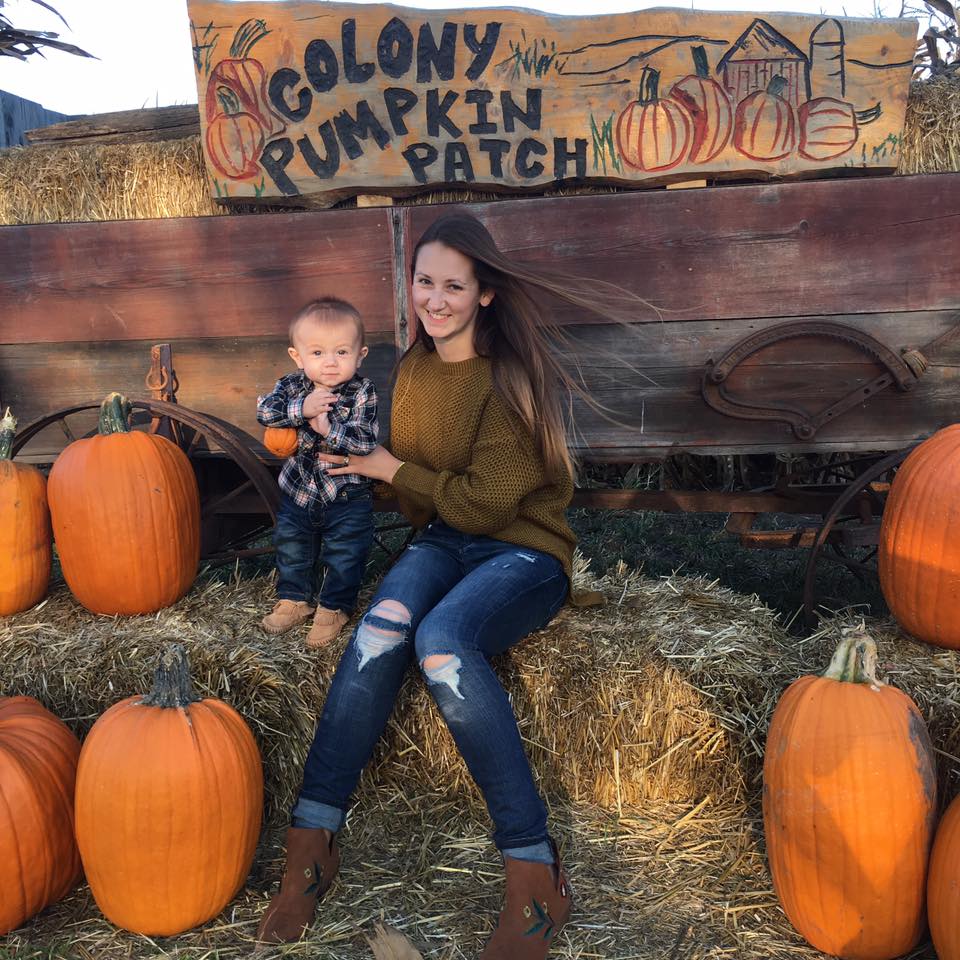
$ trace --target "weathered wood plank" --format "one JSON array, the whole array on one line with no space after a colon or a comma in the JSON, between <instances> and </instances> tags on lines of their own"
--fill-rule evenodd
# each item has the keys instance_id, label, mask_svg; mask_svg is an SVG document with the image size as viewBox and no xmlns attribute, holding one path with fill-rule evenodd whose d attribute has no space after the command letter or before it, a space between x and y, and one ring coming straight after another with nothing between
<instances>
[{"instance_id":1,"label":"weathered wood plank","mask_svg":"<svg viewBox=\"0 0 960 960\"><path fill-rule=\"evenodd\" d=\"M471 205L509 253L569 275L580 274L621 284L661 308L639 313L636 320L654 327L689 320L813 315L960 308L960 259L948 253L960 247L960 174L720 188L707 190L542 199ZM0 227L0 342L147 339L268 335L284 328L287 316L311 296L330 291L355 300L372 331L393 330L397 321L391 216L401 218L408 251L429 222L450 206L195 219ZM561 322L583 324L599 319L559 305L554 313Z\"/></svg>"},{"instance_id":2,"label":"weathered wood plank","mask_svg":"<svg viewBox=\"0 0 960 960\"><path fill-rule=\"evenodd\" d=\"M392 244L388 211L373 209L307 215L190 218L163 220L0 227L0 342L46 341L132 340L271 335L285 330L290 318L307 300L329 293L354 301L370 331L394 331Z\"/></svg>"},{"instance_id":3,"label":"weathered wood plank","mask_svg":"<svg viewBox=\"0 0 960 960\"><path fill-rule=\"evenodd\" d=\"M10 405L22 425L65 407L98 400L114 389L132 397L150 396L143 382L150 365L150 343L136 340L80 343L0 345L0 405ZM179 383L178 400L182 405L226 419L259 440L263 432L255 417L257 395L270 391L277 379L294 369L286 353L287 338L266 337L221 340L199 339L173 342L173 363ZM377 333L367 339L371 350L360 370L377 384L382 437L389 437L390 377L397 356L392 341ZM54 456L66 444L61 429L52 426L28 445L28 454ZM78 431L95 424L95 417L77 414ZM51 390L51 370L56 370L56 390Z\"/></svg>"},{"instance_id":4,"label":"weathered wood plank","mask_svg":"<svg viewBox=\"0 0 960 960\"><path fill-rule=\"evenodd\" d=\"M26 131L26 138L32 144L55 143L61 146L93 142L100 144L106 143L152 141L174 139L197 135L200 128L199 107L193 104L144 109L112 112L80 117Z\"/></svg>"},{"instance_id":5,"label":"weathered wood plank","mask_svg":"<svg viewBox=\"0 0 960 960\"><path fill-rule=\"evenodd\" d=\"M499 243L510 254L565 275L584 275L622 285L654 304L662 313L647 312L636 319L653 324L711 318L794 316L925 309L960 309L960 259L950 251L960 250L960 174L713 188L699 191L650 191L640 194L546 198L471 205L464 208L481 217ZM408 234L413 240L445 209L412 206ZM589 323L596 318L559 304L554 311L562 322Z\"/></svg>"},{"instance_id":6,"label":"weathered wood plank","mask_svg":"<svg viewBox=\"0 0 960 960\"><path fill-rule=\"evenodd\" d=\"M211 195L255 199L312 195L331 199L360 192L409 192L435 185L462 184L512 191L538 189L566 180L606 180L635 185L707 177L818 175L837 167L887 168L895 166L916 40L916 22L908 19L852 19L793 14L720 13L660 8L620 14L558 17L514 8L431 11L394 5L302 2L286 4L189 0L198 93Z\"/></svg>"}]
</instances>

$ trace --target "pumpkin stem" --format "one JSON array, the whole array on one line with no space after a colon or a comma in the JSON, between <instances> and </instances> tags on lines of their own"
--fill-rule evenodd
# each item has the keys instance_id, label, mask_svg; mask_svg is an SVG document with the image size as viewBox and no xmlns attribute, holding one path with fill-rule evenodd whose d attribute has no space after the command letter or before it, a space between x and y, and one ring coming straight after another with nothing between
<instances>
[{"instance_id":1,"label":"pumpkin stem","mask_svg":"<svg viewBox=\"0 0 960 960\"><path fill-rule=\"evenodd\" d=\"M648 66L644 66L641 75L639 97L639 102L644 105L658 102L659 96L659 88L660 72Z\"/></svg>"},{"instance_id":2,"label":"pumpkin stem","mask_svg":"<svg viewBox=\"0 0 960 960\"><path fill-rule=\"evenodd\" d=\"M13 416L8 406L0 424L0 460L10 460L13 441L15 434L17 423L17 419Z\"/></svg>"},{"instance_id":3,"label":"pumpkin stem","mask_svg":"<svg viewBox=\"0 0 960 960\"><path fill-rule=\"evenodd\" d=\"M699 78L709 78L709 66L705 48L704 46L700 45L691 47L691 52L695 67L695 73Z\"/></svg>"},{"instance_id":4,"label":"pumpkin stem","mask_svg":"<svg viewBox=\"0 0 960 960\"><path fill-rule=\"evenodd\" d=\"M127 398L116 392L112 392L106 396L101 406L99 417L99 433L104 435L116 433L125 433L129 432L128 420L132 411L132 406Z\"/></svg>"},{"instance_id":5,"label":"pumpkin stem","mask_svg":"<svg viewBox=\"0 0 960 960\"><path fill-rule=\"evenodd\" d=\"M876 687L885 685L878 678L876 673L877 659L876 643L866 631L864 625L846 629L823 676L827 678L843 682L863 683Z\"/></svg>"},{"instance_id":6,"label":"pumpkin stem","mask_svg":"<svg viewBox=\"0 0 960 960\"><path fill-rule=\"evenodd\" d=\"M774 96L780 96L789 83L783 75L775 75L769 81L766 88L766 92Z\"/></svg>"},{"instance_id":7,"label":"pumpkin stem","mask_svg":"<svg viewBox=\"0 0 960 960\"><path fill-rule=\"evenodd\" d=\"M152 690L139 701L141 705L169 708L177 707L184 708L203 699L194 693L189 667L189 662L185 647L179 643L170 644L159 656L154 676L154 684Z\"/></svg>"}]
</instances>

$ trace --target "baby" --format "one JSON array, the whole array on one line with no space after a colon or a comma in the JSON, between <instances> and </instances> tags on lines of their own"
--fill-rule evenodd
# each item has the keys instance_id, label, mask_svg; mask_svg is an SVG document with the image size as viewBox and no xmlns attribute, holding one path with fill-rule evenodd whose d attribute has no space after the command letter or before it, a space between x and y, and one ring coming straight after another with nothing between
<instances>
[{"instance_id":1,"label":"baby","mask_svg":"<svg viewBox=\"0 0 960 960\"><path fill-rule=\"evenodd\" d=\"M261 624L268 633L280 634L314 617L306 642L307 647L321 647L335 638L348 620L356 601L374 534L371 481L356 474L331 477L317 452L343 454L347 466L351 454L367 454L375 448L378 436L377 399L373 383L356 372L368 351L360 312L345 300L326 298L311 301L299 311L290 324L288 352L299 370L280 379L271 393L258 399L257 420L264 426L297 428L299 449L285 461L279 479L281 498L274 534L278 602ZM318 590L318 562L325 571Z\"/></svg>"}]
</instances>

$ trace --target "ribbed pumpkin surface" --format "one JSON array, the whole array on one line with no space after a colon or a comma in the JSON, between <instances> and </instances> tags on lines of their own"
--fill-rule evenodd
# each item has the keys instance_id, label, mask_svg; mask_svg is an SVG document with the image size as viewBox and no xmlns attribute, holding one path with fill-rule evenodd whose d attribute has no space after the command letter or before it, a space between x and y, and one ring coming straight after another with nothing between
<instances>
[{"instance_id":1,"label":"ribbed pumpkin surface","mask_svg":"<svg viewBox=\"0 0 960 960\"><path fill-rule=\"evenodd\" d=\"M953 800L941 819L936 834L931 855L927 889L929 925L938 960L960 960L960 797Z\"/></svg>"},{"instance_id":2,"label":"ribbed pumpkin surface","mask_svg":"<svg viewBox=\"0 0 960 960\"><path fill-rule=\"evenodd\" d=\"M77 775L76 834L87 879L99 908L112 923L140 934L170 936L207 921L219 913L240 888L249 871L259 835L263 798L261 759L255 742L242 718L224 702L209 698L184 707L167 708L141 705L141 697L131 697L111 707L98 720L84 742Z\"/></svg>"},{"instance_id":3,"label":"ribbed pumpkin surface","mask_svg":"<svg viewBox=\"0 0 960 960\"><path fill-rule=\"evenodd\" d=\"M80 877L80 861L73 833L74 786L80 742L63 723L34 699L27 697L0 698L0 935L16 928L45 907L63 897Z\"/></svg>"},{"instance_id":4,"label":"ribbed pumpkin surface","mask_svg":"<svg viewBox=\"0 0 960 960\"><path fill-rule=\"evenodd\" d=\"M931 744L922 720L911 699L897 689L809 676L796 680L779 700L768 735L764 766L763 813L768 856L776 892L791 924L818 950L841 957L874 960L897 957L914 947L925 927L924 885L935 814L935 776Z\"/></svg>"},{"instance_id":5,"label":"ribbed pumpkin surface","mask_svg":"<svg viewBox=\"0 0 960 960\"><path fill-rule=\"evenodd\" d=\"M199 559L199 496L193 470L184 452L164 437L138 432L98 435L71 443L59 456L50 472L48 490L53 530L65 580L75 597L91 611L104 614L146 614L173 604L188 591L195 577Z\"/></svg>"},{"instance_id":6,"label":"ribbed pumpkin surface","mask_svg":"<svg viewBox=\"0 0 960 960\"><path fill-rule=\"evenodd\" d=\"M918 639L943 647L960 648L960 425L953 425L938 432L914 450L897 471L883 514L878 559L882 592L891 611L903 628Z\"/></svg>"},{"instance_id":7,"label":"ribbed pumpkin surface","mask_svg":"<svg viewBox=\"0 0 960 960\"><path fill-rule=\"evenodd\" d=\"M47 592L51 568L52 538L46 491L46 479L36 468L0 459L0 617L30 608L41 600Z\"/></svg>"},{"instance_id":8,"label":"ribbed pumpkin surface","mask_svg":"<svg viewBox=\"0 0 960 960\"><path fill-rule=\"evenodd\" d=\"M279 457L290 457L298 450L298 431L293 428L284 428L266 427L264 431L263 443L268 450Z\"/></svg>"}]
</instances>

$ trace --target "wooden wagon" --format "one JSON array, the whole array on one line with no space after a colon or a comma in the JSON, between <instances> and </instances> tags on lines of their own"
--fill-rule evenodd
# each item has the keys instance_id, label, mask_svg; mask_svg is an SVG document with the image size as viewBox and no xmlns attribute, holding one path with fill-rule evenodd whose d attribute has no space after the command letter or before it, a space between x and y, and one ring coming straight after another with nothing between
<instances>
[{"instance_id":1,"label":"wooden wagon","mask_svg":"<svg viewBox=\"0 0 960 960\"><path fill-rule=\"evenodd\" d=\"M608 280L635 292L653 305L628 329L557 305L554 313L568 335L565 350L611 418L577 407L575 446L585 463L640 463L693 454L750 459L739 483L729 489L579 489L574 503L605 507L730 513L728 528L748 544L812 546L806 605L812 605L812 570L820 547L829 540L840 548L874 543L888 473L913 445L960 415L960 173L552 197L467 205L511 255L561 271ZM0 402L13 407L25 428L18 437L18 456L49 464L69 439L91 429L94 407L109 389L133 396L148 428L168 431L185 446L196 465L204 501L204 557L235 557L274 520L277 463L260 444L254 403L287 370L286 327L290 315L309 298L331 293L353 300L365 318L372 352L364 367L383 397L382 423L389 424L390 370L409 343L409 254L425 226L450 206L431 205L221 217L0 227ZM767 512L814 516L818 522L779 532L756 531L754 520ZM808 463L816 453L817 474L789 467L787 454Z\"/></svg>"}]
</instances>

